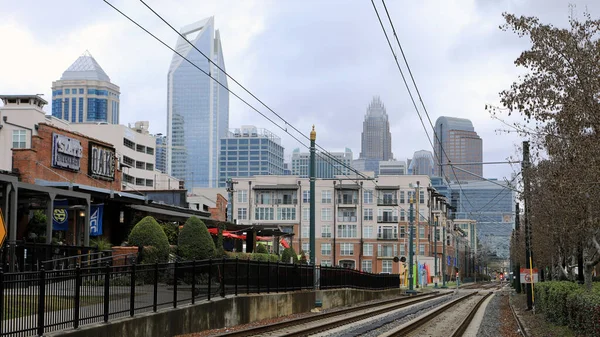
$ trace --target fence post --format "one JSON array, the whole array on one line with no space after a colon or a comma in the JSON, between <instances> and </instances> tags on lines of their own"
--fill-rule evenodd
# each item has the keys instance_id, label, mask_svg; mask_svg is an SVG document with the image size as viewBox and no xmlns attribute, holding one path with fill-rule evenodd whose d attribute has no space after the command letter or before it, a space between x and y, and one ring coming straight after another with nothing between
<instances>
[{"instance_id":1,"label":"fence post","mask_svg":"<svg viewBox=\"0 0 600 337\"><path fill-rule=\"evenodd\" d=\"M80 301L80 290L82 282L81 270L79 265L76 266L75 275L75 287L73 315L74 319L73 324L73 328L76 329L79 327Z\"/></svg>"},{"instance_id":2,"label":"fence post","mask_svg":"<svg viewBox=\"0 0 600 337\"><path fill-rule=\"evenodd\" d=\"M196 281L195 277L196 271L196 259L194 258L192 262L192 285L191 304L195 304L195 299Z\"/></svg>"},{"instance_id":3,"label":"fence post","mask_svg":"<svg viewBox=\"0 0 600 337\"><path fill-rule=\"evenodd\" d=\"M236 255L235 264L235 296L239 295L238 294L238 262L238 258Z\"/></svg>"},{"instance_id":4,"label":"fence post","mask_svg":"<svg viewBox=\"0 0 600 337\"><path fill-rule=\"evenodd\" d=\"M4 303L5 305L4 292L5 287L4 284L4 275L3 268L0 268L0 332L4 332L4 323L3 325L4 317Z\"/></svg>"},{"instance_id":5,"label":"fence post","mask_svg":"<svg viewBox=\"0 0 600 337\"><path fill-rule=\"evenodd\" d=\"M247 294L251 293L250 292L249 285L250 287L250 258L249 256L246 262L246 286Z\"/></svg>"},{"instance_id":6,"label":"fence post","mask_svg":"<svg viewBox=\"0 0 600 337\"><path fill-rule=\"evenodd\" d=\"M135 308L135 291L136 271L136 263L134 262L131 267L131 271L130 290L130 316L132 317L134 316Z\"/></svg>"},{"instance_id":7,"label":"fence post","mask_svg":"<svg viewBox=\"0 0 600 337\"><path fill-rule=\"evenodd\" d=\"M177 306L177 278L178 266L178 262L179 261L175 260L174 267L174 272L173 279L174 283L173 288L173 308L176 308Z\"/></svg>"},{"instance_id":8,"label":"fence post","mask_svg":"<svg viewBox=\"0 0 600 337\"><path fill-rule=\"evenodd\" d=\"M270 275L271 277L270 268L270 254L269 256L269 260L267 260L267 294L270 293Z\"/></svg>"},{"instance_id":9,"label":"fence post","mask_svg":"<svg viewBox=\"0 0 600 337\"><path fill-rule=\"evenodd\" d=\"M43 336L44 332L45 304L45 290L46 272L43 264L39 272L39 286L38 305L38 309L37 313L38 317L38 325L37 330L38 336Z\"/></svg>"},{"instance_id":10,"label":"fence post","mask_svg":"<svg viewBox=\"0 0 600 337\"><path fill-rule=\"evenodd\" d=\"M280 277L279 272L280 274L280 269L279 267L280 265L278 260L276 263L276 280L277 284L276 291L278 293L280 289Z\"/></svg>"},{"instance_id":11,"label":"fence post","mask_svg":"<svg viewBox=\"0 0 600 337\"><path fill-rule=\"evenodd\" d=\"M157 295L158 289L158 285L159 267L158 262L155 263L154 274L154 280L153 299L153 311L155 312L157 311L157 307L158 293Z\"/></svg>"},{"instance_id":12,"label":"fence post","mask_svg":"<svg viewBox=\"0 0 600 337\"><path fill-rule=\"evenodd\" d=\"M257 265L257 293L260 294L260 266L261 262L260 261L256 261Z\"/></svg>"},{"instance_id":13,"label":"fence post","mask_svg":"<svg viewBox=\"0 0 600 337\"><path fill-rule=\"evenodd\" d=\"M292 291L298 290L297 289L297 283L298 267L299 269L298 264L294 263L293 282L293 287Z\"/></svg>"},{"instance_id":14,"label":"fence post","mask_svg":"<svg viewBox=\"0 0 600 337\"><path fill-rule=\"evenodd\" d=\"M110 290L109 286L110 278L110 268L108 263L107 262L105 266L104 281L104 311L103 316L105 324L107 321L108 323L109 317L109 312Z\"/></svg>"},{"instance_id":15,"label":"fence post","mask_svg":"<svg viewBox=\"0 0 600 337\"><path fill-rule=\"evenodd\" d=\"M225 269L225 257L222 257L221 267L222 265L221 272L221 297L224 298L225 296L225 288L226 284L225 277L226 276Z\"/></svg>"},{"instance_id":16,"label":"fence post","mask_svg":"<svg viewBox=\"0 0 600 337\"><path fill-rule=\"evenodd\" d=\"M208 279L207 294L207 298L209 302L211 298L211 291L212 273L212 258L209 259L209 263L208 270L209 268L208 275Z\"/></svg>"},{"instance_id":17,"label":"fence post","mask_svg":"<svg viewBox=\"0 0 600 337\"><path fill-rule=\"evenodd\" d=\"M284 282L284 292L287 292L288 290L288 268L289 264L287 263L285 263L284 266L285 273Z\"/></svg>"}]
</instances>

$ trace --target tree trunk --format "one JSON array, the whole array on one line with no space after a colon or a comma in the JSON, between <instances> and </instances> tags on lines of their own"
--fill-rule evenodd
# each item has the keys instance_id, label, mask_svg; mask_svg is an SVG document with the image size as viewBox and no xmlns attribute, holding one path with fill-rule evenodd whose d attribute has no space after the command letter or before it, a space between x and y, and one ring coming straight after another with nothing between
<instances>
[{"instance_id":1,"label":"tree trunk","mask_svg":"<svg viewBox=\"0 0 600 337\"><path fill-rule=\"evenodd\" d=\"M592 278L593 270L595 265L589 262L588 262L584 264L584 279L585 287L588 292L592 292Z\"/></svg>"}]
</instances>

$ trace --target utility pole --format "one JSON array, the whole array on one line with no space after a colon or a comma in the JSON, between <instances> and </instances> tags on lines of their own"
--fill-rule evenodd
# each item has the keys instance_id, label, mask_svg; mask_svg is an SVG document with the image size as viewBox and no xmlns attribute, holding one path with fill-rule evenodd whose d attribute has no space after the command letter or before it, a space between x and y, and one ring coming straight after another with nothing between
<instances>
[{"instance_id":1,"label":"utility pole","mask_svg":"<svg viewBox=\"0 0 600 337\"><path fill-rule=\"evenodd\" d=\"M314 289L317 290L318 288L317 280L316 259L316 255L315 251L316 247L315 236L315 226L316 228L315 219L315 173L316 169L315 154L316 150L315 146L316 136L316 132L313 124L312 129L310 136L310 168L309 172L310 180L310 260L313 267L313 275ZM334 246L333 249L337 249Z\"/></svg>"},{"instance_id":2,"label":"utility pole","mask_svg":"<svg viewBox=\"0 0 600 337\"><path fill-rule=\"evenodd\" d=\"M523 152L522 171L524 186L524 216L525 232L526 254L526 265L530 272L533 267L533 258L531 248L531 231L529 218L530 204L530 182L529 175L530 161L529 142L524 140L523 145ZM527 305L527 310L532 310L534 305L533 294L533 279L531 283L526 283Z\"/></svg>"},{"instance_id":3,"label":"utility pole","mask_svg":"<svg viewBox=\"0 0 600 337\"><path fill-rule=\"evenodd\" d=\"M409 201L410 205L409 212L409 224L410 228L409 233L409 279L408 277L409 285L409 290L406 292L409 294L416 294L416 291L414 289L413 266L413 256L414 254L413 243L414 225L413 206L414 199L412 196Z\"/></svg>"},{"instance_id":4,"label":"utility pole","mask_svg":"<svg viewBox=\"0 0 600 337\"><path fill-rule=\"evenodd\" d=\"M416 230L415 237L416 235L415 256L415 264L417 267L417 276L416 274L417 282L417 288L419 288L419 281L418 283L419 276L419 272L418 255L420 251L420 244L419 240L420 234L420 215L419 211L420 195L420 183L421 182L417 181L417 186L415 190L415 195L416 213L414 217L416 225Z\"/></svg>"},{"instance_id":5,"label":"utility pole","mask_svg":"<svg viewBox=\"0 0 600 337\"><path fill-rule=\"evenodd\" d=\"M436 213L435 218L435 222L434 227L435 225L434 236L434 250L434 274L436 278L436 281L434 285L434 288L438 288L438 283L439 277L438 268L437 251L437 247L438 239L437 241L438 233L438 216ZM436 197L436 203L435 201L436 206L438 205L438 201Z\"/></svg>"},{"instance_id":6,"label":"utility pole","mask_svg":"<svg viewBox=\"0 0 600 337\"><path fill-rule=\"evenodd\" d=\"M517 293L521 293L520 272L520 263L519 259L515 257L513 264L513 286ZM519 235L520 227L520 207L519 203L516 203L515 208L515 224L514 239L515 247L519 247L519 243L520 239ZM516 248L514 251L516 252Z\"/></svg>"},{"instance_id":7,"label":"utility pole","mask_svg":"<svg viewBox=\"0 0 600 337\"><path fill-rule=\"evenodd\" d=\"M234 221L233 217L234 201L234 193L235 191L233 186L239 182L233 182L231 178L228 178L226 184L227 182L228 202L227 221L231 223L235 222Z\"/></svg>"},{"instance_id":8,"label":"utility pole","mask_svg":"<svg viewBox=\"0 0 600 337\"><path fill-rule=\"evenodd\" d=\"M443 246L442 255L442 267L443 265L442 272L442 289L446 289L447 287L446 285L445 274L447 270L446 251L446 226L448 215L448 205L444 202L443 206L445 214L444 215L444 219L442 225L442 230L443 234L441 240L442 238L442 248Z\"/></svg>"}]
</instances>

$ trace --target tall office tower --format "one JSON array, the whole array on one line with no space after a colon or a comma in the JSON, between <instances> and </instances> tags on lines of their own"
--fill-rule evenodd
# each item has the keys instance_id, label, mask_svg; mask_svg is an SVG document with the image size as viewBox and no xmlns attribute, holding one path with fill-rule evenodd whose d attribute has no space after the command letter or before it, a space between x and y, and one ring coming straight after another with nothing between
<instances>
[{"instance_id":1,"label":"tall office tower","mask_svg":"<svg viewBox=\"0 0 600 337\"><path fill-rule=\"evenodd\" d=\"M483 173L482 158L482 140L475 131L472 122L467 119L448 117L438 117L435 126L435 130L436 134L434 146L435 160L435 175L447 178L451 181L459 181L482 180ZM454 167L448 165L449 162L457 164L462 164ZM475 164L464 165L464 163L473 163Z\"/></svg>"},{"instance_id":2,"label":"tall office tower","mask_svg":"<svg viewBox=\"0 0 600 337\"><path fill-rule=\"evenodd\" d=\"M216 187L218 180L218 166L219 140L227 136L229 125L229 92L212 79L195 67L196 66L208 73L227 88L227 76L197 51L184 39L180 37L177 42L176 49L185 59L176 54L173 55L168 75L167 143L168 143L167 162L169 174L185 181L185 188L190 189L196 187ZM200 50L222 69L225 70L221 41L219 31L214 29L214 17L210 17L182 28L181 32L196 48ZM191 65L186 59L192 62L195 66Z\"/></svg>"},{"instance_id":3,"label":"tall office tower","mask_svg":"<svg viewBox=\"0 0 600 337\"><path fill-rule=\"evenodd\" d=\"M261 175L284 175L284 149L278 136L265 129L260 129L253 126L241 126L243 127L231 130L226 137L220 139L219 176L219 187L226 187L227 178L250 177Z\"/></svg>"},{"instance_id":4,"label":"tall office tower","mask_svg":"<svg viewBox=\"0 0 600 337\"><path fill-rule=\"evenodd\" d=\"M434 173L434 159L431 151L424 150L420 150L415 152L411 161L410 162L408 170L408 174L415 175L425 175L432 176Z\"/></svg>"},{"instance_id":5,"label":"tall office tower","mask_svg":"<svg viewBox=\"0 0 600 337\"><path fill-rule=\"evenodd\" d=\"M393 160L393 155L391 149L391 136L388 115L386 114L386 110L379 96L375 96L368 107L363 124L363 128L361 146L361 151L359 159L369 159L386 161Z\"/></svg>"},{"instance_id":6,"label":"tall office tower","mask_svg":"<svg viewBox=\"0 0 600 337\"><path fill-rule=\"evenodd\" d=\"M60 79L52 83L52 116L74 123L81 123L100 122L112 124L119 124L119 107L120 87L110 82L109 76L87 50L63 73Z\"/></svg>"},{"instance_id":7,"label":"tall office tower","mask_svg":"<svg viewBox=\"0 0 600 337\"><path fill-rule=\"evenodd\" d=\"M159 134L155 135L156 141L156 156L155 169L163 173L167 173L167 139L165 135Z\"/></svg>"},{"instance_id":8,"label":"tall office tower","mask_svg":"<svg viewBox=\"0 0 600 337\"><path fill-rule=\"evenodd\" d=\"M352 163L353 155L352 151L347 147L344 152L329 152L327 156L321 152L317 152L316 156L315 171L316 178L321 178L330 179L337 175L348 175L353 173L350 168ZM310 152L300 152L299 147L292 152L292 164L291 173L300 177L305 178L309 177Z\"/></svg>"}]
</instances>

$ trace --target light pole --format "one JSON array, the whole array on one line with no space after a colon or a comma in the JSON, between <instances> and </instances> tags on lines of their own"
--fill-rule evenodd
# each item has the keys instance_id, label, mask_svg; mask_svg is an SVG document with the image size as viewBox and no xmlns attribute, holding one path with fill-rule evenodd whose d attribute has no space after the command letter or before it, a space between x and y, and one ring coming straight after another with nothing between
<instances>
[{"instance_id":1,"label":"light pole","mask_svg":"<svg viewBox=\"0 0 600 337\"><path fill-rule=\"evenodd\" d=\"M315 167L316 169L315 160L315 154L316 150L315 146L316 136L316 132L313 124L312 130L310 134L310 165L309 169L310 181L310 237L309 241L310 251L310 260L312 264L313 275L314 289L318 288L317 282L316 259L316 255L315 248L316 250L315 233L316 222L315 215L315 174L316 176Z\"/></svg>"},{"instance_id":2,"label":"light pole","mask_svg":"<svg viewBox=\"0 0 600 337\"><path fill-rule=\"evenodd\" d=\"M437 229L438 221L438 216L436 213L435 218L435 222L434 227L435 225L434 234L434 274L436 277L434 285L434 288L438 288L438 276L439 278L438 269L437 251L437 247L438 227ZM437 205L437 197L436 199L436 207Z\"/></svg>"},{"instance_id":3,"label":"light pole","mask_svg":"<svg viewBox=\"0 0 600 337\"><path fill-rule=\"evenodd\" d=\"M415 189L415 205L416 211L413 219L416 224L416 231L415 236L416 240L415 251L416 249L415 256L415 264L417 267L417 288L419 288L419 284L418 280L419 276L419 272L418 255L420 251L420 244L419 240L420 234L420 215L419 211L420 195L420 181L416 181L417 186ZM411 245L412 248L412 242Z\"/></svg>"},{"instance_id":4,"label":"light pole","mask_svg":"<svg viewBox=\"0 0 600 337\"><path fill-rule=\"evenodd\" d=\"M442 289L446 289L445 271L447 271L447 266L445 265L446 261L446 245L447 241L446 234L446 225L448 216L447 211L448 213L448 204L444 202L442 205L444 209L443 210L445 216L444 219L442 226L443 233L442 238L442 244L443 248L442 255L442 265L444 266L442 274Z\"/></svg>"},{"instance_id":5,"label":"light pole","mask_svg":"<svg viewBox=\"0 0 600 337\"><path fill-rule=\"evenodd\" d=\"M414 252L413 245L414 224L413 209L413 202L414 198L411 197L409 203L410 203L409 214L409 224L410 228L409 233L409 275L408 280L409 284L409 288L407 291L408 294L416 294L416 291L414 289L413 266L413 256Z\"/></svg>"}]
</instances>

